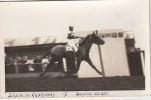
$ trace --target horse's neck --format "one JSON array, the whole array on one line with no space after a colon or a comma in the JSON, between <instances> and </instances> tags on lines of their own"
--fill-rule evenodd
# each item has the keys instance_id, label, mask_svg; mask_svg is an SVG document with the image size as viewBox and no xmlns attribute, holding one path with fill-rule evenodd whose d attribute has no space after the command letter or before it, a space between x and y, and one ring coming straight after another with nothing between
<instances>
[{"instance_id":1,"label":"horse's neck","mask_svg":"<svg viewBox=\"0 0 151 100\"><path fill-rule=\"evenodd\" d=\"M92 45L92 41L91 40L87 40L83 46L85 47L86 51L89 51Z\"/></svg>"}]
</instances>

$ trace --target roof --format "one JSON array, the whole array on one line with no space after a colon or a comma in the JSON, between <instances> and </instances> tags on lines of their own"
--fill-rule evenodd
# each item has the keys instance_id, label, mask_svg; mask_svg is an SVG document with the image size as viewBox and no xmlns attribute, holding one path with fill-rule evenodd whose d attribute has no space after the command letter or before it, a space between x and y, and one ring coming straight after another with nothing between
<instances>
[{"instance_id":1,"label":"roof","mask_svg":"<svg viewBox=\"0 0 151 100\"><path fill-rule=\"evenodd\" d=\"M41 37L29 38L25 38L11 39L5 39L5 47L9 47L22 46L37 45L48 44L63 43L67 43L67 40L64 38L60 38L52 36L54 37L50 36L47 36L49 37Z\"/></svg>"}]
</instances>

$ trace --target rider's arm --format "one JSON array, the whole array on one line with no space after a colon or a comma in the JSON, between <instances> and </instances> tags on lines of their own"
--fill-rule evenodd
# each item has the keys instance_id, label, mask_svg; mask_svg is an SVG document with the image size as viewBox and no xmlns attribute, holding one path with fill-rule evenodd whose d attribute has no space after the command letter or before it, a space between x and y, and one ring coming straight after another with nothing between
<instances>
[{"instance_id":1,"label":"rider's arm","mask_svg":"<svg viewBox=\"0 0 151 100\"><path fill-rule=\"evenodd\" d=\"M68 33L68 37L66 38L71 39L81 38L78 36L76 36L71 33Z\"/></svg>"},{"instance_id":2,"label":"rider's arm","mask_svg":"<svg viewBox=\"0 0 151 100\"><path fill-rule=\"evenodd\" d=\"M73 37L69 32L67 38L68 39L72 39Z\"/></svg>"},{"instance_id":3,"label":"rider's arm","mask_svg":"<svg viewBox=\"0 0 151 100\"><path fill-rule=\"evenodd\" d=\"M74 36L74 39L79 38L79 36Z\"/></svg>"}]
</instances>

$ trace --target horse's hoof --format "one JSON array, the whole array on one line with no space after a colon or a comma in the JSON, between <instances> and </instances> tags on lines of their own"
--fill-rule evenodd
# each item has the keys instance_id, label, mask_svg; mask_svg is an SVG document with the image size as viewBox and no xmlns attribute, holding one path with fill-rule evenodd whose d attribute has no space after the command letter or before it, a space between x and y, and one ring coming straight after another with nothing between
<instances>
[{"instance_id":1,"label":"horse's hoof","mask_svg":"<svg viewBox=\"0 0 151 100\"><path fill-rule=\"evenodd\" d=\"M68 72L63 73L66 75L64 76L68 76L72 75Z\"/></svg>"},{"instance_id":2,"label":"horse's hoof","mask_svg":"<svg viewBox=\"0 0 151 100\"><path fill-rule=\"evenodd\" d=\"M101 72L98 73L101 75L103 75L103 73Z\"/></svg>"},{"instance_id":3,"label":"horse's hoof","mask_svg":"<svg viewBox=\"0 0 151 100\"><path fill-rule=\"evenodd\" d=\"M45 75L42 73L38 75L43 76Z\"/></svg>"}]
</instances>

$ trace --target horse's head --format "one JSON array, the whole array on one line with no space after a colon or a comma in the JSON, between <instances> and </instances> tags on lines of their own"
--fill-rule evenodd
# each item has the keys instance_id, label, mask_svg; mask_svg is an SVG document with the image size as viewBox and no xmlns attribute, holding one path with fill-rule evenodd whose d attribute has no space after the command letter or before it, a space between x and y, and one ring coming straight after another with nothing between
<instances>
[{"instance_id":1,"label":"horse's head","mask_svg":"<svg viewBox=\"0 0 151 100\"><path fill-rule=\"evenodd\" d=\"M103 45L105 42L103 39L93 32L94 33L90 35L93 43L97 44L98 45Z\"/></svg>"},{"instance_id":2,"label":"horse's head","mask_svg":"<svg viewBox=\"0 0 151 100\"><path fill-rule=\"evenodd\" d=\"M82 39L79 45L81 45L81 46L86 43L87 40L93 41L91 42L94 43L98 45L103 45L105 42L103 39L93 32L93 34L90 34L86 37Z\"/></svg>"}]
</instances>

